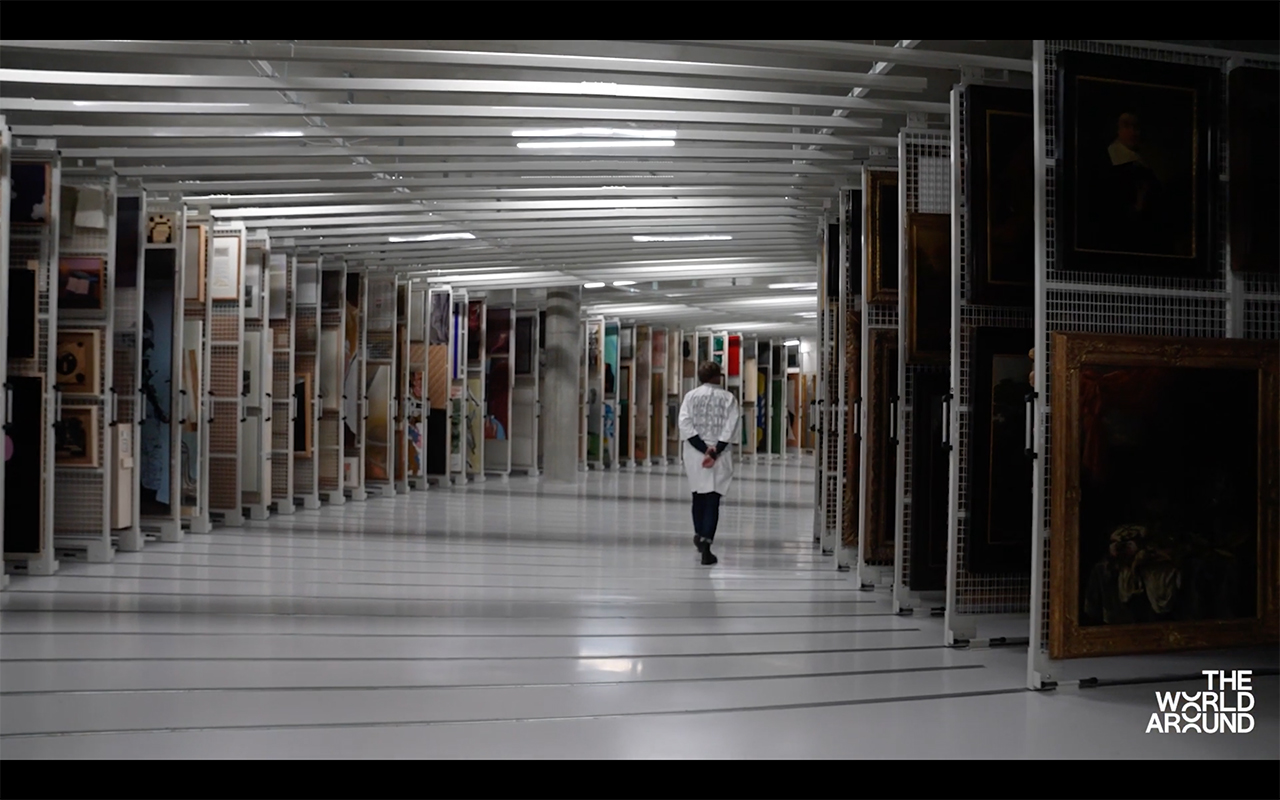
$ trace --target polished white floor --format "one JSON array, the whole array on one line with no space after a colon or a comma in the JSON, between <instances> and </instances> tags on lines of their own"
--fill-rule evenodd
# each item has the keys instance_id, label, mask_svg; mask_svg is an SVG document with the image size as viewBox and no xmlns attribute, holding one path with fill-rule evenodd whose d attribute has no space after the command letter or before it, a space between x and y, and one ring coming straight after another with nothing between
<instances>
[{"instance_id":1,"label":"polished white floor","mask_svg":"<svg viewBox=\"0 0 1280 800\"><path fill-rule=\"evenodd\" d=\"M0 758L1211 758L1274 757L1280 747L1277 678L1257 679L1257 729L1247 736L1144 735L1156 691L1200 690L1199 683L1025 692L1026 649L945 649L939 619L892 616L886 594L860 591L812 546L812 460L742 465L722 512L717 567L703 568L693 547L688 495L677 467L590 474L575 488L516 478L297 513L123 555L108 565L68 564L53 578L16 578L0 598Z\"/></svg>"}]
</instances>

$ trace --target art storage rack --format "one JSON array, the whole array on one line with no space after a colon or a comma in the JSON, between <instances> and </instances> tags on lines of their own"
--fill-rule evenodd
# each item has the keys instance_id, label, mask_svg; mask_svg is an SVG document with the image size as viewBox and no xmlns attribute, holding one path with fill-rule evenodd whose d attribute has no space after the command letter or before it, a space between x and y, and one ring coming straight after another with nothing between
<instances>
[{"instance_id":1,"label":"art storage rack","mask_svg":"<svg viewBox=\"0 0 1280 800\"><path fill-rule=\"evenodd\" d=\"M321 341L317 358L319 364L318 374L319 424L316 439L318 452L316 457L317 487L321 498L332 505L345 504L344 477L344 446L347 409L345 391L345 326L347 273L345 264L341 259L317 257L320 267L320 304L318 312Z\"/></svg>"},{"instance_id":2,"label":"art storage rack","mask_svg":"<svg viewBox=\"0 0 1280 800\"><path fill-rule=\"evenodd\" d=\"M321 507L319 478L321 473L321 429L324 417L323 404L320 397L323 369L336 369L336 364L323 364L321 357L321 313L320 302L323 274L323 257L316 252L307 251L293 255L293 290L292 312L294 343L293 360L295 376L310 374L312 379L310 389L312 420L311 450L309 454L291 453L293 465L292 503L297 503L307 510L315 510ZM307 284L314 283L314 289L309 289L305 296L298 290L305 280ZM291 416L299 417L305 410L294 405Z\"/></svg>"},{"instance_id":3,"label":"art storage rack","mask_svg":"<svg viewBox=\"0 0 1280 800\"><path fill-rule=\"evenodd\" d=\"M1037 466L1033 473L1033 544L1027 684L1035 690L1075 682L1092 683L1193 673L1198 680L1200 665L1211 662L1219 669L1249 668L1263 661L1275 666L1275 648L1054 660L1048 654L1050 559L1049 535L1052 506L1051 402L1054 389L1049 373L1052 333L1064 331L1183 337L1275 339L1280 332L1280 282L1275 275L1233 273L1225 234L1217 237L1214 272L1208 278L1177 278L1073 272L1060 269L1055 260L1056 239L1062 233L1054 226L1060 185L1055 155L1063 131L1057 115L1058 55L1066 50L1220 69L1220 108L1210 110L1216 130L1226 129L1226 73L1236 65L1278 69L1280 59L1144 42L1036 40L1033 53L1036 147L1035 398L1032 437ZM1214 137L1221 173L1215 187L1218 212L1216 230L1224 233L1228 158L1225 135Z\"/></svg>"},{"instance_id":4,"label":"art storage rack","mask_svg":"<svg viewBox=\"0 0 1280 800\"><path fill-rule=\"evenodd\" d=\"M271 393L268 399L271 438L270 485L270 510L280 514L294 514L294 495L295 485L294 428L297 416L303 410L296 407L294 392L295 386L296 306L297 258L289 249L279 249L268 256L265 284L268 288L264 311L267 327L265 332L271 352ZM283 304L284 318L272 315L272 309ZM285 292L283 302L274 295L282 287Z\"/></svg>"}]
</instances>

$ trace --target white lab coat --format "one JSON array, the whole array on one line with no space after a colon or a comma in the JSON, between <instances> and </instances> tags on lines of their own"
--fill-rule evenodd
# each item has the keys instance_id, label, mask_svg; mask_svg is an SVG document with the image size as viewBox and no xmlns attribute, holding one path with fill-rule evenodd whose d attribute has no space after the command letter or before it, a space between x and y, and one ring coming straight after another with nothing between
<instances>
[{"instance_id":1,"label":"white lab coat","mask_svg":"<svg viewBox=\"0 0 1280 800\"><path fill-rule=\"evenodd\" d=\"M679 413L679 432L683 444L682 453L683 461L693 494L715 492L726 494L733 476L732 450L738 445L739 412L736 400L730 392L711 384L704 384L686 394ZM696 434L710 447L723 440L731 445L726 451L718 456L713 467L705 468L701 465L705 456L691 445L688 439Z\"/></svg>"}]
</instances>

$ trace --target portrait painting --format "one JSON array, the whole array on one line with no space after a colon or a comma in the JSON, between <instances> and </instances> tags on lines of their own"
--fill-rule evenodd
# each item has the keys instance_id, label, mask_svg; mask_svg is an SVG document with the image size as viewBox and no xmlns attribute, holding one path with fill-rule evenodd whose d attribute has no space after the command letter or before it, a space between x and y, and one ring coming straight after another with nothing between
<instances>
[{"instance_id":1,"label":"portrait painting","mask_svg":"<svg viewBox=\"0 0 1280 800\"><path fill-rule=\"evenodd\" d=\"M944 369L929 369L916 372L913 383L912 420L911 503L908 586L914 591L938 591L945 588L949 515L949 492L950 448L942 439L948 423L945 417L947 406L945 402L950 394L950 373Z\"/></svg>"},{"instance_id":2,"label":"portrait painting","mask_svg":"<svg viewBox=\"0 0 1280 800\"><path fill-rule=\"evenodd\" d=\"M430 311L428 335L430 345L437 346L447 346L449 342L450 318L450 297L447 291L432 291L430 297Z\"/></svg>"},{"instance_id":3,"label":"portrait painting","mask_svg":"<svg viewBox=\"0 0 1280 800\"><path fill-rule=\"evenodd\" d=\"M1057 144L1060 148L1057 190L1059 269L1108 273L1129 273L1181 277L1207 276L1212 271L1214 250L1210 236L1217 168L1210 147L1217 110L1216 84L1220 74L1217 69L1069 52L1058 54L1059 100Z\"/></svg>"},{"instance_id":4,"label":"portrait painting","mask_svg":"<svg viewBox=\"0 0 1280 800\"><path fill-rule=\"evenodd\" d=\"M909 215L907 225L907 300L908 306L906 363L916 365L946 365L950 360L951 302L951 218L949 214L917 214Z\"/></svg>"},{"instance_id":5,"label":"portrait painting","mask_svg":"<svg viewBox=\"0 0 1280 800\"><path fill-rule=\"evenodd\" d=\"M105 308L106 261L100 257L71 256L59 258L58 295L57 303L59 310L100 311Z\"/></svg>"},{"instance_id":6,"label":"portrait painting","mask_svg":"<svg viewBox=\"0 0 1280 800\"><path fill-rule=\"evenodd\" d=\"M896 304L899 286L899 205L899 188L897 171L867 169L866 174L866 243L867 275L866 302L877 304Z\"/></svg>"},{"instance_id":7,"label":"portrait painting","mask_svg":"<svg viewBox=\"0 0 1280 800\"><path fill-rule=\"evenodd\" d=\"M1279 533L1277 470L1280 466L1280 353L1273 340L1183 339L1055 333L1052 348L1052 529L1049 655L1060 658L1276 643L1280 638L1280 612L1277 605L1276 541Z\"/></svg>"},{"instance_id":8,"label":"portrait painting","mask_svg":"<svg viewBox=\"0 0 1280 800\"><path fill-rule=\"evenodd\" d=\"M971 331L971 410L967 456L968 533L964 553L964 569L971 574L1028 574L1031 568L1032 462L1026 455L1027 396L1032 390L1029 376L1034 364L1028 354L1034 343L1034 330L1026 328L977 327Z\"/></svg>"},{"instance_id":9,"label":"portrait painting","mask_svg":"<svg viewBox=\"0 0 1280 800\"><path fill-rule=\"evenodd\" d=\"M476 300L467 302L467 362L472 365L478 365L481 359L481 350L485 343L483 339L485 327L485 301Z\"/></svg>"},{"instance_id":10,"label":"portrait painting","mask_svg":"<svg viewBox=\"0 0 1280 800\"><path fill-rule=\"evenodd\" d=\"M868 476L863 530L863 557L869 563L892 563L895 555L895 529L897 513L896 476L897 471L898 339L897 328L871 328L869 340L868 384L866 388Z\"/></svg>"},{"instance_id":11,"label":"portrait painting","mask_svg":"<svg viewBox=\"0 0 1280 800\"><path fill-rule=\"evenodd\" d=\"M1229 209L1231 266L1235 271L1277 274L1280 270L1280 70L1238 66L1228 74L1228 97Z\"/></svg>"},{"instance_id":12,"label":"portrait painting","mask_svg":"<svg viewBox=\"0 0 1280 800\"><path fill-rule=\"evenodd\" d=\"M966 218L969 265L968 300L975 305L1026 306L1032 305L1035 261L1035 160L1032 91L980 85L965 87Z\"/></svg>"},{"instance_id":13,"label":"portrait painting","mask_svg":"<svg viewBox=\"0 0 1280 800\"><path fill-rule=\"evenodd\" d=\"M74 330L63 329L59 331L57 336L56 379L55 385L64 393L84 394L97 394L101 388L100 383L100 362L101 356L100 331L92 329Z\"/></svg>"},{"instance_id":14,"label":"portrait painting","mask_svg":"<svg viewBox=\"0 0 1280 800\"><path fill-rule=\"evenodd\" d=\"M61 418L55 426L55 463L60 467L95 468L99 466L98 449L99 428L98 419L99 409L95 406L63 406Z\"/></svg>"}]
</instances>

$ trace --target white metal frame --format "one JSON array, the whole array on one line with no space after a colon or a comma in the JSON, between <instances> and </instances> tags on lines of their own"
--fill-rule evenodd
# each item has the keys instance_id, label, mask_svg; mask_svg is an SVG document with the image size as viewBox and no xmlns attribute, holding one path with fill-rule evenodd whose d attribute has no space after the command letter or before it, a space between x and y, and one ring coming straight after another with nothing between
<instances>
[{"instance_id":1,"label":"white metal frame","mask_svg":"<svg viewBox=\"0 0 1280 800\"><path fill-rule=\"evenodd\" d=\"M244 264L255 262L259 277L257 301L259 305L258 318L250 319L243 305L241 312L244 327L242 357L245 367L249 366L249 334L255 334L257 354L255 370L241 368L252 386L256 384L258 390L255 395L242 388L242 404L239 449L241 467L247 462L255 464L256 485L249 485L242 474L240 482L242 504L251 520L261 521L268 519L273 501L272 495L274 448L272 442L274 434L273 415L274 350L271 344L272 333L269 325L267 304L269 293L269 265L272 252L269 234L264 231L254 231L248 238ZM247 443L257 440L257 449L247 448Z\"/></svg>"},{"instance_id":2,"label":"white metal frame","mask_svg":"<svg viewBox=\"0 0 1280 800\"><path fill-rule=\"evenodd\" d=\"M321 350L322 313L320 305L323 277L323 257L311 252L295 253L293 255L293 301L290 309L294 340L293 351L293 364L294 380L309 369L312 380L311 395L312 419L312 447L310 457L305 458L289 454L293 461L291 490L292 496L291 502L307 510L317 510L321 508L319 481L321 460L323 406L320 396L323 370L335 366L322 364ZM298 276L303 268L314 272L316 278L315 303L301 304ZM291 404L291 417L296 417L305 411Z\"/></svg>"}]
</instances>

